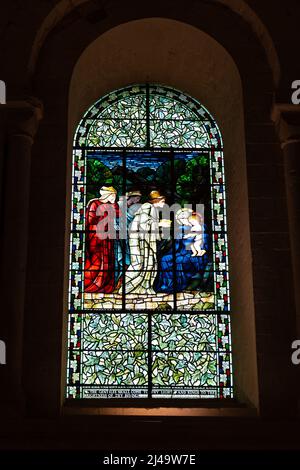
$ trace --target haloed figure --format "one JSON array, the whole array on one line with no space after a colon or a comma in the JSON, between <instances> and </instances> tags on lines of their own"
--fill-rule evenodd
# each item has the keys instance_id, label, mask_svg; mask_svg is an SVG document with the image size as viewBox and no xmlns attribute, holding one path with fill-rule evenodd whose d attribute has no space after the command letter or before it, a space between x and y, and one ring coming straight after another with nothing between
<instances>
[{"instance_id":1,"label":"haloed figure","mask_svg":"<svg viewBox=\"0 0 300 470\"><path fill-rule=\"evenodd\" d=\"M209 250L209 237L206 227L200 214L194 213L191 209L183 208L177 211L175 216L177 224L175 228L177 236L174 241L174 247L162 253L158 262L158 276L155 283L155 288L157 292L169 293L178 292L182 292L187 289L189 290L190 284L196 279L200 279L204 284L209 260L208 256ZM175 252L175 261L174 258L174 250Z\"/></svg>"},{"instance_id":2,"label":"haloed figure","mask_svg":"<svg viewBox=\"0 0 300 470\"><path fill-rule=\"evenodd\" d=\"M86 293L110 293L115 289L114 268L114 262L115 258L114 247L115 237L108 232L114 225L116 217L119 215L119 208L116 202L117 191L112 187L103 186L100 190L100 198L93 199L89 201L86 212L86 255L85 266L84 289ZM99 223L101 226L102 236L99 236ZM107 237L103 236L107 231Z\"/></svg>"},{"instance_id":3,"label":"haloed figure","mask_svg":"<svg viewBox=\"0 0 300 470\"><path fill-rule=\"evenodd\" d=\"M192 252L192 257L197 256L203 256L206 251L202 249L203 241L203 220L201 215L197 213L193 213L188 219L188 220L192 227L189 232L184 235L184 239L190 239L191 242L189 246Z\"/></svg>"}]
</instances>

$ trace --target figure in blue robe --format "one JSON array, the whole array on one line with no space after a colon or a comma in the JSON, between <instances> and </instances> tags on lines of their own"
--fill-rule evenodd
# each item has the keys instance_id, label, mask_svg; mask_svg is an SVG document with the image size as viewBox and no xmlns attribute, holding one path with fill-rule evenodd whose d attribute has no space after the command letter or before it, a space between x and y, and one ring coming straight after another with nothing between
<instances>
[{"instance_id":1,"label":"figure in blue robe","mask_svg":"<svg viewBox=\"0 0 300 470\"><path fill-rule=\"evenodd\" d=\"M203 239L201 249L206 251L202 256L192 256L193 252L190 248L194 238L192 234L190 238L181 237L174 240L174 249L171 245L168 250L162 253L158 261L158 274L154 287L156 292L169 293L185 291L194 280L197 284L204 285L208 278L210 269L209 256L209 236L205 225L203 225ZM190 232L190 226L179 226L181 233L186 234ZM176 260L176 279L174 279L173 249Z\"/></svg>"},{"instance_id":2,"label":"figure in blue robe","mask_svg":"<svg viewBox=\"0 0 300 470\"><path fill-rule=\"evenodd\" d=\"M139 202L142 196L140 191L131 191L127 192L125 197L120 198L119 203L118 201L120 215L124 219L116 218L116 227L117 233L126 233L126 238L122 240L118 239L115 242L115 281L117 285L122 275L123 269L130 265L130 250L128 236L128 231L133 220L135 215L139 208Z\"/></svg>"}]
</instances>

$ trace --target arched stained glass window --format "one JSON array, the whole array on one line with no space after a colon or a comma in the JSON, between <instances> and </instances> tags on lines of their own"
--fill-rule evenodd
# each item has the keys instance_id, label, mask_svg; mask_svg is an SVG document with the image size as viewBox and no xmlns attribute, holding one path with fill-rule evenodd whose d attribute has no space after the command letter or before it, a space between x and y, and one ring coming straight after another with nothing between
<instances>
[{"instance_id":1,"label":"arched stained glass window","mask_svg":"<svg viewBox=\"0 0 300 470\"><path fill-rule=\"evenodd\" d=\"M207 110L196 100L172 88L147 84L133 86L118 90L100 99L86 112L76 130L73 151L71 238L70 245L68 367L67 398L232 398L232 381L230 314L225 187L222 138L218 126Z\"/></svg>"}]
</instances>

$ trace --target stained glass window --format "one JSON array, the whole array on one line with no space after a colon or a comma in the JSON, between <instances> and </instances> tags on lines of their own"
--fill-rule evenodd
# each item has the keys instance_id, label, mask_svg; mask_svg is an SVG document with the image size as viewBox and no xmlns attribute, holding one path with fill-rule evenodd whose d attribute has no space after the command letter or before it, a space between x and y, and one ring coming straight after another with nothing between
<instances>
[{"instance_id":1,"label":"stained glass window","mask_svg":"<svg viewBox=\"0 0 300 470\"><path fill-rule=\"evenodd\" d=\"M97 101L84 115L76 131L73 149L72 204L70 243L68 322L68 367L67 398L190 398L233 398L232 377L230 311L225 185L222 138L218 126L207 110L196 100L172 88L146 84L132 86L113 92Z\"/></svg>"}]
</instances>

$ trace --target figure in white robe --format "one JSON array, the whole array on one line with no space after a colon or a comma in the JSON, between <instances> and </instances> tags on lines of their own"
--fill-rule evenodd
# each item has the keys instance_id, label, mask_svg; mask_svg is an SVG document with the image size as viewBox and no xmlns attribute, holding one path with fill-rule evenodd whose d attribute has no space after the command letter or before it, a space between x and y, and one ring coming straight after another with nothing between
<instances>
[{"instance_id":1,"label":"figure in white robe","mask_svg":"<svg viewBox=\"0 0 300 470\"><path fill-rule=\"evenodd\" d=\"M150 202L144 203L136 213L129 229L130 264L125 274L125 292L128 294L132 293L137 294L155 294L153 287L155 279L157 275L157 242L161 237L159 228L167 226L168 222L163 220L159 222L159 212L158 208L163 207L166 198L157 191L150 192ZM121 286L120 292L123 290Z\"/></svg>"}]
</instances>

